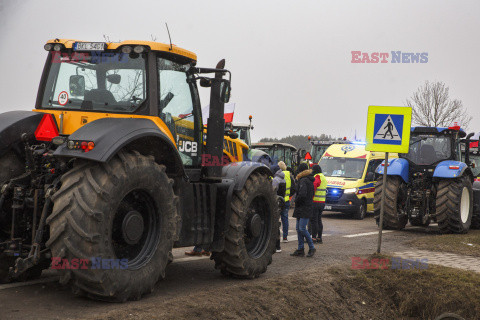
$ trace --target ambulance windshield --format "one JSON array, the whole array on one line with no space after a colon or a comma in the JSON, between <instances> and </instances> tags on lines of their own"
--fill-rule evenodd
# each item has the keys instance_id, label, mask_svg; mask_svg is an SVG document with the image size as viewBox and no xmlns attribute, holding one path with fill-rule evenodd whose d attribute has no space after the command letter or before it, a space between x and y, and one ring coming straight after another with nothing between
<instances>
[{"instance_id":1,"label":"ambulance windshield","mask_svg":"<svg viewBox=\"0 0 480 320\"><path fill-rule=\"evenodd\" d=\"M336 177L349 178L360 179L362 178L366 162L366 159L347 158L341 157L323 157L319 164L322 169L323 174L328 177Z\"/></svg>"}]
</instances>

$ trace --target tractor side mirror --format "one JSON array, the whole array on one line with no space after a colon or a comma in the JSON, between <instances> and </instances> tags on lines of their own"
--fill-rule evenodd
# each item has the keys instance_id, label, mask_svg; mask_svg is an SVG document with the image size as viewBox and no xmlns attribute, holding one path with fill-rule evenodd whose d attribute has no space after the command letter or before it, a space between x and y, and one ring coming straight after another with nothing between
<instances>
[{"instance_id":1,"label":"tractor side mirror","mask_svg":"<svg viewBox=\"0 0 480 320\"><path fill-rule=\"evenodd\" d=\"M229 137L233 139L237 139L239 137L238 133L228 130L225 134Z\"/></svg>"},{"instance_id":2,"label":"tractor side mirror","mask_svg":"<svg viewBox=\"0 0 480 320\"><path fill-rule=\"evenodd\" d=\"M69 81L69 91L72 96L84 96L85 92L85 80L84 76L80 75L71 75Z\"/></svg>"},{"instance_id":3,"label":"tractor side mirror","mask_svg":"<svg viewBox=\"0 0 480 320\"><path fill-rule=\"evenodd\" d=\"M200 81L200 85L201 87L205 87L206 88L211 87L212 83L213 82L209 79L205 78L201 78Z\"/></svg>"},{"instance_id":4,"label":"tractor side mirror","mask_svg":"<svg viewBox=\"0 0 480 320\"><path fill-rule=\"evenodd\" d=\"M366 175L365 180L363 181L368 182L375 181L375 176L374 172L368 172Z\"/></svg>"},{"instance_id":5,"label":"tractor side mirror","mask_svg":"<svg viewBox=\"0 0 480 320\"><path fill-rule=\"evenodd\" d=\"M231 89L230 82L226 80L223 80L220 85L220 99L223 103L227 103L230 101L230 97Z\"/></svg>"},{"instance_id":6,"label":"tractor side mirror","mask_svg":"<svg viewBox=\"0 0 480 320\"><path fill-rule=\"evenodd\" d=\"M109 74L111 75L107 75L107 81L113 84L119 84L121 81L121 75L117 74Z\"/></svg>"}]
</instances>

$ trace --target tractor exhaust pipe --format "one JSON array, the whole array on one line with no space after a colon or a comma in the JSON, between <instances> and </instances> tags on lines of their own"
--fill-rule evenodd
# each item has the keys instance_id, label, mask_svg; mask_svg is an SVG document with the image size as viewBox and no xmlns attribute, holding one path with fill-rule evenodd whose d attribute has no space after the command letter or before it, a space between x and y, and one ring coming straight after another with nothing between
<instances>
[{"instance_id":1,"label":"tractor exhaust pipe","mask_svg":"<svg viewBox=\"0 0 480 320\"><path fill-rule=\"evenodd\" d=\"M206 167L206 177L210 179L220 180L221 178L223 155L223 145L225 130L224 107L224 103L221 98L221 91L223 72L215 72L215 77L213 82L212 80L210 99L210 111L207 123L207 137L205 158L209 164ZM216 69L224 69L225 65L225 59L223 59L217 64Z\"/></svg>"}]
</instances>

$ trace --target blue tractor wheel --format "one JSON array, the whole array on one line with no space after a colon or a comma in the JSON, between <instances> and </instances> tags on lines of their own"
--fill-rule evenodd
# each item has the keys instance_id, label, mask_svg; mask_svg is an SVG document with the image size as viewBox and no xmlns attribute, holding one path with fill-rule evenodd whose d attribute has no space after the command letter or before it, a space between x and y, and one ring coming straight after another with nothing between
<instances>
[{"instance_id":1,"label":"blue tractor wheel","mask_svg":"<svg viewBox=\"0 0 480 320\"><path fill-rule=\"evenodd\" d=\"M473 196L472 183L468 176L464 176L456 179L445 179L440 181L437 188L436 205L436 215L439 228L442 233L455 233L459 234L468 232L472 223L473 207Z\"/></svg>"}]
</instances>

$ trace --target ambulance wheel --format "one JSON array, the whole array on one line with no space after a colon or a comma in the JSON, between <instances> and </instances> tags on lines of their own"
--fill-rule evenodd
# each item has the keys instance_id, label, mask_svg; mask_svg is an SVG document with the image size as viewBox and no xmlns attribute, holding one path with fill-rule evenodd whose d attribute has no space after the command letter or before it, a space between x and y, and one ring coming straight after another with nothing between
<instances>
[{"instance_id":1,"label":"ambulance wheel","mask_svg":"<svg viewBox=\"0 0 480 320\"><path fill-rule=\"evenodd\" d=\"M362 220L365 218L367 210L367 204L365 199L363 199L362 198L361 203L353 215L354 219L361 220Z\"/></svg>"}]
</instances>

